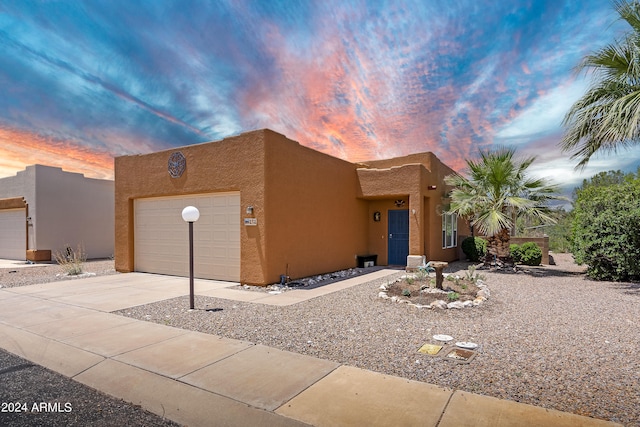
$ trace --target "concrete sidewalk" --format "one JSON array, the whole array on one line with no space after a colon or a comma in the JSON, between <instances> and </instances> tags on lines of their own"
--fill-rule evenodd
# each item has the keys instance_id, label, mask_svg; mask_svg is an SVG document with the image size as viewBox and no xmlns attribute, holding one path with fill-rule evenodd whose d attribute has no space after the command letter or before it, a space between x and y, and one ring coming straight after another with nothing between
<instances>
[{"instance_id":1,"label":"concrete sidewalk","mask_svg":"<svg viewBox=\"0 0 640 427\"><path fill-rule=\"evenodd\" d=\"M455 391L420 382L389 376L307 356L245 342L122 317L108 312L188 294L188 279L139 273L129 273L14 288L0 289L0 347L96 389L138 405L152 412L185 425L196 426L444 426L603 426L616 424L566 413L459 391ZM278 295L229 289L234 283L203 280L196 280L196 294L278 305L290 305L398 271L381 270L374 273L312 290L291 291Z\"/></svg>"}]
</instances>

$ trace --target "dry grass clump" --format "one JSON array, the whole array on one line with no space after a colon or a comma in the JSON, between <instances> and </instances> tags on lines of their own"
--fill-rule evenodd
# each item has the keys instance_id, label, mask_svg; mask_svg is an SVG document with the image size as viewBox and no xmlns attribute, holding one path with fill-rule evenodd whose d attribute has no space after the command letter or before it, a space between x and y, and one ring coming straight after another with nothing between
<instances>
[{"instance_id":1,"label":"dry grass clump","mask_svg":"<svg viewBox=\"0 0 640 427\"><path fill-rule=\"evenodd\" d=\"M67 275L78 275L83 273L84 269L84 265L87 259L87 256L83 244L78 244L75 250L68 245L66 247L63 251L56 251L54 254L54 259L62 268Z\"/></svg>"}]
</instances>

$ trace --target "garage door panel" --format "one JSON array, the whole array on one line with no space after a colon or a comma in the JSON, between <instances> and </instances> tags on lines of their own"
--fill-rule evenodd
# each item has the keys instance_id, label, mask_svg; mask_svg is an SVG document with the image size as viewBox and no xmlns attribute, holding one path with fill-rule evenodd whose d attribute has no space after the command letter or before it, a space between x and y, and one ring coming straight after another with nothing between
<instances>
[{"instance_id":1,"label":"garage door panel","mask_svg":"<svg viewBox=\"0 0 640 427\"><path fill-rule=\"evenodd\" d=\"M204 195L141 199L136 200L134 204L135 226L135 270L141 271L184 276L188 276L188 224L181 219L181 212L184 207L190 205L197 207L200 212L200 218L194 225L194 276L201 278L239 281L240 274L240 193L213 193Z\"/></svg>"},{"instance_id":2,"label":"garage door panel","mask_svg":"<svg viewBox=\"0 0 640 427\"><path fill-rule=\"evenodd\" d=\"M26 260L26 209L12 209L0 210L0 258L7 259Z\"/></svg>"},{"instance_id":3,"label":"garage door panel","mask_svg":"<svg viewBox=\"0 0 640 427\"><path fill-rule=\"evenodd\" d=\"M224 259L228 258L229 252L226 248L213 248L212 255L214 258L219 259L221 258Z\"/></svg>"},{"instance_id":4,"label":"garage door panel","mask_svg":"<svg viewBox=\"0 0 640 427\"><path fill-rule=\"evenodd\" d=\"M228 217L226 213L224 214L215 214L213 217L213 224L216 226L225 226L229 224Z\"/></svg>"},{"instance_id":5,"label":"garage door panel","mask_svg":"<svg viewBox=\"0 0 640 427\"><path fill-rule=\"evenodd\" d=\"M212 200L212 206L215 207L239 207L240 203L240 199L232 199L219 198Z\"/></svg>"},{"instance_id":6,"label":"garage door panel","mask_svg":"<svg viewBox=\"0 0 640 427\"><path fill-rule=\"evenodd\" d=\"M225 231L215 231L212 235L213 241L216 242L227 242L229 239L229 235L230 234Z\"/></svg>"}]
</instances>

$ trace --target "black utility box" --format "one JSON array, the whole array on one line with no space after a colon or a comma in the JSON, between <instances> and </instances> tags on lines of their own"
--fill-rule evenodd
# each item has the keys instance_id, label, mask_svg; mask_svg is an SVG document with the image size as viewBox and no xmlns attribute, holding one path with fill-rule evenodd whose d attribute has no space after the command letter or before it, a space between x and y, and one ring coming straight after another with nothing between
<instances>
[{"instance_id":1,"label":"black utility box","mask_svg":"<svg viewBox=\"0 0 640 427\"><path fill-rule=\"evenodd\" d=\"M375 255L358 255L357 258L357 264L359 268L363 268L366 266L373 266L377 265L377 255L373 254ZM371 261L374 264L370 265Z\"/></svg>"}]
</instances>

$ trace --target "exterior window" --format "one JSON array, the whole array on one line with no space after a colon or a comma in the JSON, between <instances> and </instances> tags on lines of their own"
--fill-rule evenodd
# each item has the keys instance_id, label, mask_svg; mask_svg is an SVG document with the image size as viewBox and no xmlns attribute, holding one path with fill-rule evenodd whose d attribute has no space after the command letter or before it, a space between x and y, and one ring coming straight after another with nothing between
<instances>
[{"instance_id":1,"label":"exterior window","mask_svg":"<svg viewBox=\"0 0 640 427\"><path fill-rule=\"evenodd\" d=\"M442 214L442 247L446 248L457 247L457 214Z\"/></svg>"}]
</instances>

